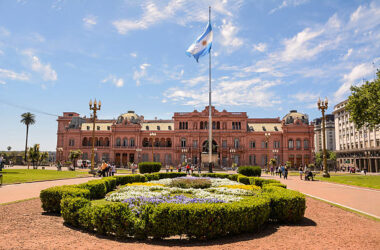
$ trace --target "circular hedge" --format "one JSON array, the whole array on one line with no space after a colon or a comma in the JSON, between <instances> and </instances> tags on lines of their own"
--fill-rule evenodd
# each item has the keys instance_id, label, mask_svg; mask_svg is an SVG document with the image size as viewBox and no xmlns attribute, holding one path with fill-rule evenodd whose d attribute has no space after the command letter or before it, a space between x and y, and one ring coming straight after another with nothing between
<instances>
[{"instance_id":1,"label":"circular hedge","mask_svg":"<svg viewBox=\"0 0 380 250\"><path fill-rule=\"evenodd\" d=\"M42 191L40 197L45 211L54 212L60 211L65 223L104 235L113 235L119 237L133 237L143 239L148 237L163 238L178 235L185 235L189 237L209 239L248 232L257 232L267 221L293 223L303 218L305 210L305 196L298 192L289 190L277 181L268 181L262 178L231 175L226 175L221 178L236 179L243 184L258 183L263 188L254 196L248 196L241 200L228 203L198 203L184 204L162 203L157 205L149 204L142 207L137 214L131 210L127 203L102 200L92 200L100 197L104 198L105 192L110 192L118 185L137 182L146 182L152 175L125 175L105 178L79 185L64 186L51 188ZM172 173L159 173L154 178L162 179L183 176L183 172L176 175Z\"/></svg>"}]
</instances>

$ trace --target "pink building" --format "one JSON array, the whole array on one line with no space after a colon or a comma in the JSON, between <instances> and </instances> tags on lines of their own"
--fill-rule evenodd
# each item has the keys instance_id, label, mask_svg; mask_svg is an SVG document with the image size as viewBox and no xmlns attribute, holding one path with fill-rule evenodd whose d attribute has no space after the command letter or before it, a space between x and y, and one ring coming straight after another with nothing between
<instances>
[{"instance_id":1,"label":"pink building","mask_svg":"<svg viewBox=\"0 0 380 250\"><path fill-rule=\"evenodd\" d=\"M172 164L176 165L182 162L191 162L197 164L208 160L207 156L208 150L208 106L203 111L183 112L175 112L172 120L146 120L132 111L120 115L117 120L100 119L96 121L95 136L96 153L95 160L99 161L103 159L114 162L119 166L126 166L129 162L152 161L158 161L164 164ZM238 165L254 165L265 166L267 161L275 157L279 163L292 162L292 166L297 166L308 164L312 161L312 150L314 146L314 126L309 123L308 116L293 110L282 119L278 118L248 118L246 112L235 112L219 111L212 107L213 127L213 159L216 165L225 167L230 166L234 163ZM57 160L67 160L70 150L80 149L83 153L82 159L91 159L92 131L92 121L88 118L83 118L76 112L65 112L58 119L57 148L62 148L62 153L57 152Z\"/></svg>"}]
</instances>

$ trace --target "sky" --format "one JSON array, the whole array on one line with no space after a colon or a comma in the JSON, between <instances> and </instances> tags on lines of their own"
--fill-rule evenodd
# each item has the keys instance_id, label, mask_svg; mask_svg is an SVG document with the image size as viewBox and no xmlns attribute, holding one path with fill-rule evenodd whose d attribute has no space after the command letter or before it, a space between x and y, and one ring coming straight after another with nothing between
<instances>
[{"instance_id":1,"label":"sky","mask_svg":"<svg viewBox=\"0 0 380 250\"><path fill-rule=\"evenodd\" d=\"M14 150L22 150L25 146L25 125L20 123L22 113L30 111L36 115L36 123L29 129L29 145L39 143L42 150L56 150L57 116L65 112L77 112L88 117L90 113L88 103L90 99L100 99L103 105L98 115L99 119L112 119L129 110L133 110L147 119L171 119L174 112L187 112L204 109L208 102L208 56L201 58L199 63L185 54L186 50L203 31L208 21L208 5L212 8L211 22L214 34L212 49L212 104L219 110L235 112L244 111L251 118L272 117L283 117L292 109L308 114L311 120L321 115L316 105L318 97L329 99L329 112L333 111L333 106L348 97L350 85L359 85L375 76L376 68L380 68L380 1L328 0L211 0L110 1L86 0L76 1L54 0L50 1L12 0L0 0L0 150L5 150L9 145Z\"/></svg>"}]
</instances>

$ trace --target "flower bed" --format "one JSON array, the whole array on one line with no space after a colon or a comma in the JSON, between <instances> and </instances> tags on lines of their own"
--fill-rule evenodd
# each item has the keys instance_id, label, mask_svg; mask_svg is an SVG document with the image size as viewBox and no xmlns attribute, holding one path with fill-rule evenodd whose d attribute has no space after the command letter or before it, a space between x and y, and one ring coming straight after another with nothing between
<instances>
[{"instance_id":1,"label":"flower bed","mask_svg":"<svg viewBox=\"0 0 380 250\"><path fill-rule=\"evenodd\" d=\"M62 192L57 186L54 190L48 189L41 192L41 198L45 211L49 211L49 194L56 193L53 205L57 209L57 201L61 199L60 208L65 222L72 225L102 234L113 235L120 237L128 237L145 238L149 237L162 238L178 235L200 238L212 238L247 232L256 232L266 221L295 222L303 218L305 207L305 199L302 194L256 178L252 179L234 175L221 178L199 177L187 177L167 178L177 176L161 173L153 178L163 178L147 182L147 176L140 175L106 178L80 185L66 186ZM182 188L172 184L177 182L189 184ZM243 179L248 185L237 182L231 179ZM251 182L260 183L263 187L248 184ZM110 192L113 188L115 183L119 185L117 190ZM91 200L102 195L105 199ZM207 187L198 183L208 183ZM104 197L104 189L109 193ZM74 193L70 194L71 189Z\"/></svg>"}]
</instances>

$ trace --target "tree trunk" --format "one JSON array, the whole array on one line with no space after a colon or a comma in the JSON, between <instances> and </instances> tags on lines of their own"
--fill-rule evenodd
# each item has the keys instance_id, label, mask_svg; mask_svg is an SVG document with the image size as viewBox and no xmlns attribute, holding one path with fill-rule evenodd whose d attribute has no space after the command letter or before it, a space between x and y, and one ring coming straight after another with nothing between
<instances>
[{"instance_id":1,"label":"tree trunk","mask_svg":"<svg viewBox=\"0 0 380 250\"><path fill-rule=\"evenodd\" d=\"M29 170L29 165L27 161L27 151L28 137L28 132L29 126L27 123L26 128L26 137L25 152L25 163L28 164L28 168Z\"/></svg>"}]
</instances>

